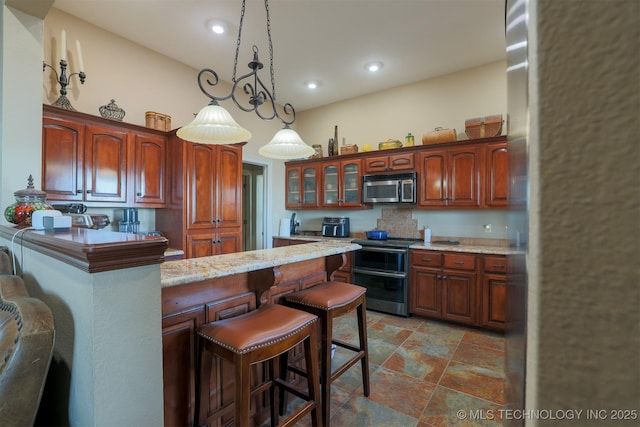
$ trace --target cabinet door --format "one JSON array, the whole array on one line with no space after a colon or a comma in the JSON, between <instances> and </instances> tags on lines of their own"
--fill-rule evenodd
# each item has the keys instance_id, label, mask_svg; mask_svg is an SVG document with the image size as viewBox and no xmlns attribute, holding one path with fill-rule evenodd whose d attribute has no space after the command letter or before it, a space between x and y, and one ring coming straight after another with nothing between
<instances>
[{"instance_id":1,"label":"cabinet door","mask_svg":"<svg viewBox=\"0 0 640 427\"><path fill-rule=\"evenodd\" d=\"M340 181L339 183L340 162L333 162L331 163L327 163L323 165L323 171L322 175L323 183L323 201L322 205L326 207L335 207L339 206L339 189Z\"/></svg>"},{"instance_id":2,"label":"cabinet door","mask_svg":"<svg viewBox=\"0 0 640 427\"><path fill-rule=\"evenodd\" d=\"M189 174L187 186L187 196L188 202L187 211L188 215L187 222L187 228L192 229L197 229L210 228L215 225L215 162L215 146L211 145L196 144L188 143L188 168Z\"/></svg>"},{"instance_id":3,"label":"cabinet door","mask_svg":"<svg viewBox=\"0 0 640 427\"><path fill-rule=\"evenodd\" d=\"M135 169L134 176L134 192L133 199L135 204L140 206L159 207L164 207L166 203L165 194L166 148L166 139L160 135L137 133L134 136Z\"/></svg>"},{"instance_id":4,"label":"cabinet door","mask_svg":"<svg viewBox=\"0 0 640 427\"><path fill-rule=\"evenodd\" d=\"M409 310L412 314L436 317L441 317L442 307L440 302L441 298L440 281L440 269L416 268L411 268L411 288L409 306Z\"/></svg>"},{"instance_id":5,"label":"cabinet door","mask_svg":"<svg viewBox=\"0 0 640 427\"><path fill-rule=\"evenodd\" d=\"M287 192L285 205L286 209L299 209L301 206L301 196L302 180L301 176L302 172L300 167L291 167L287 166L286 171L286 186Z\"/></svg>"},{"instance_id":6,"label":"cabinet door","mask_svg":"<svg viewBox=\"0 0 640 427\"><path fill-rule=\"evenodd\" d=\"M507 142L499 142L497 143L489 143L486 147L486 173L485 196L485 202L488 207L503 207L507 206L508 200L508 172L509 174Z\"/></svg>"},{"instance_id":7,"label":"cabinet door","mask_svg":"<svg viewBox=\"0 0 640 427\"><path fill-rule=\"evenodd\" d=\"M84 177L83 173L84 167L83 163L84 153L84 125L44 117L42 133L42 190L46 192L48 201L83 201Z\"/></svg>"},{"instance_id":8,"label":"cabinet door","mask_svg":"<svg viewBox=\"0 0 640 427\"><path fill-rule=\"evenodd\" d=\"M240 229L231 229L227 230L223 229L219 229L215 241L216 245L215 250L216 254L222 254L233 253L242 251L242 234Z\"/></svg>"},{"instance_id":9,"label":"cabinet door","mask_svg":"<svg viewBox=\"0 0 640 427\"><path fill-rule=\"evenodd\" d=\"M464 272L448 270L444 270L442 281L442 317L445 319L473 325L475 323L476 303L476 272Z\"/></svg>"},{"instance_id":10,"label":"cabinet door","mask_svg":"<svg viewBox=\"0 0 640 427\"><path fill-rule=\"evenodd\" d=\"M389 170L394 171L413 171L415 168L415 157L414 153L403 153L389 156Z\"/></svg>"},{"instance_id":11,"label":"cabinet door","mask_svg":"<svg viewBox=\"0 0 640 427\"><path fill-rule=\"evenodd\" d=\"M311 165L300 168L302 177L301 184L301 208L317 208L320 202L319 197L319 190L318 167L317 165Z\"/></svg>"},{"instance_id":12,"label":"cabinet door","mask_svg":"<svg viewBox=\"0 0 640 427\"><path fill-rule=\"evenodd\" d=\"M448 197L447 206L462 207L480 207L480 196L479 198L481 167L480 169L481 151L481 146L473 146L450 149L448 155L449 155L448 168Z\"/></svg>"},{"instance_id":13,"label":"cabinet door","mask_svg":"<svg viewBox=\"0 0 640 427\"><path fill-rule=\"evenodd\" d=\"M187 235L187 258L192 258L216 255L216 237L215 232L211 234L207 234Z\"/></svg>"},{"instance_id":14,"label":"cabinet door","mask_svg":"<svg viewBox=\"0 0 640 427\"><path fill-rule=\"evenodd\" d=\"M91 201L126 202L127 174L127 156L128 136L127 132L96 125L86 125L84 166L85 172L85 201Z\"/></svg>"},{"instance_id":15,"label":"cabinet door","mask_svg":"<svg viewBox=\"0 0 640 427\"><path fill-rule=\"evenodd\" d=\"M447 190L447 154L446 150L431 150L419 154L419 167L421 171L419 175L418 202L418 206L429 207L442 207L446 206Z\"/></svg>"},{"instance_id":16,"label":"cabinet door","mask_svg":"<svg viewBox=\"0 0 640 427\"><path fill-rule=\"evenodd\" d=\"M342 181L340 199L340 206L347 207L358 207L362 205L361 190L361 160L341 161L341 173L340 173Z\"/></svg>"},{"instance_id":17,"label":"cabinet door","mask_svg":"<svg viewBox=\"0 0 640 427\"><path fill-rule=\"evenodd\" d=\"M195 396L196 390L195 381L197 329L205 322L205 311L202 305L179 313L163 316L162 323L163 368L164 400L164 426L192 425L195 413Z\"/></svg>"},{"instance_id":18,"label":"cabinet door","mask_svg":"<svg viewBox=\"0 0 640 427\"><path fill-rule=\"evenodd\" d=\"M237 227L241 227L242 223L242 153L241 148L230 146L222 145L218 147L216 169L213 176L217 176L216 188L217 192L216 203L216 214L213 218L216 223L218 228Z\"/></svg>"},{"instance_id":19,"label":"cabinet door","mask_svg":"<svg viewBox=\"0 0 640 427\"><path fill-rule=\"evenodd\" d=\"M482 290L483 295L482 325L493 328L504 330L506 323L506 290L507 288L505 275L489 274L485 273L483 277Z\"/></svg>"},{"instance_id":20,"label":"cabinet door","mask_svg":"<svg viewBox=\"0 0 640 427\"><path fill-rule=\"evenodd\" d=\"M371 173L384 172L389 169L389 157L386 155L382 155L380 156L369 156L365 158L365 164L364 168L366 173Z\"/></svg>"}]
</instances>

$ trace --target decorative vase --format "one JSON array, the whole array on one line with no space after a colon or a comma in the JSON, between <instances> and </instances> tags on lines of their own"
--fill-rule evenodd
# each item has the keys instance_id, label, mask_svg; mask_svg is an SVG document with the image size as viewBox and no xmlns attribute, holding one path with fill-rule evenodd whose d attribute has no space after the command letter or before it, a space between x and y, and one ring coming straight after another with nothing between
<instances>
[{"instance_id":1,"label":"decorative vase","mask_svg":"<svg viewBox=\"0 0 640 427\"><path fill-rule=\"evenodd\" d=\"M28 188L14 192L16 202L6 208L4 214L6 220L19 226L26 226L30 227L32 224L32 215L35 210L53 210L52 206L46 202L46 192L34 189L32 175L28 176Z\"/></svg>"}]
</instances>

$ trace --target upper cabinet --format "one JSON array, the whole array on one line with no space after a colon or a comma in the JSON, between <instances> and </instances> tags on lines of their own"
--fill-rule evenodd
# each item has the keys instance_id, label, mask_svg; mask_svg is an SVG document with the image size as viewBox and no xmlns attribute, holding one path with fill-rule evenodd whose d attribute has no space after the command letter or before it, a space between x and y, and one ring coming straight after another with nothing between
<instances>
[{"instance_id":1,"label":"upper cabinet","mask_svg":"<svg viewBox=\"0 0 640 427\"><path fill-rule=\"evenodd\" d=\"M508 160L509 155L506 141L488 143L486 146L486 167L485 202L487 207L506 207L509 199L508 180L509 169Z\"/></svg>"},{"instance_id":2,"label":"upper cabinet","mask_svg":"<svg viewBox=\"0 0 640 427\"><path fill-rule=\"evenodd\" d=\"M506 207L508 200L508 158L506 136L496 137L419 146L327 157L319 159L286 162L287 194L286 209L333 209L338 208L361 209L372 208L371 204L362 204L362 175L417 171L417 209L481 209Z\"/></svg>"},{"instance_id":3,"label":"upper cabinet","mask_svg":"<svg viewBox=\"0 0 640 427\"><path fill-rule=\"evenodd\" d=\"M337 158L333 161L327 162L322 164L322 195L323 193L322 207L329 208L359 208L363 207L361 193L362 161L359 159L338 160Z\"/></svg>"},{"instance_id":4,"label":"upper cabinet","mask_svg":"<svg viewBox=\"0 0 640 427\"><path fill-rule=\"evenodd\" d=\"M375 155L367 156L364 160L366 174L370 174L382 172L409 171L413 171L415 168L415 156L413 152L402 153L391 155Z\"/></svg>"},{"instance_id":5,"label":"upper cabinet","mask_svg":"<svg viewBox=\"0 0 640 427\"><path fill-rule=\"evenodd\" d=\"M422 207L437 208L451 207L462 208L474 208L480 206L480 195L482 146L475 144L470 144L466 146L458 146L448 149L426 150L418 154L419 169L418 174L419 183L418 188L418 205Z\"/></svg>"},{"instance_id":6,"label":"upper cabinet","mask_svg":"<svg viewBox=\"0 0 640 427\"><path fill-rule=\"evenodd\" d=\"M166 158L165 154L166 138L163 133L89 115L48 106L44 106L43 115L42 150L42 189L46 192L48 201L86 202L89 206L121 206L164 207L165 168Z\"/></svg>"},{"instance_id":7,"label":"upper cabinet","mask_svg":"<svg viewBox=\"0 0 640 427\"><path fill-rule=\"evenodd\" d=\"M286 209L307 209L318 208L320 204L320 182L317 163L313 163L302 166L287 167L286 172L287 188L286 205Z\"/></svg>"}]
</instances>

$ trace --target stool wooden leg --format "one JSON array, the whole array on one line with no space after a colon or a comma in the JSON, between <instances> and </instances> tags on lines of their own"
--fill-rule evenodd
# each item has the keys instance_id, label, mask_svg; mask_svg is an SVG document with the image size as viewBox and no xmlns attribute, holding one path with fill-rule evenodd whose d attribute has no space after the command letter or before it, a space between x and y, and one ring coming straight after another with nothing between
<instances>
[{"instance_id":1,"label":"stool wooden leg","mask_svg":"<svg viewBox=\"0 0 640 427\"><path fill-rule=\"evenodd\" d=\"M249 360L241 355L234 356L235 372L235 425L239 427L244 427L249 425L250 409L250 365Z\"/></svg>"},{"instance_id":2,"label":"stool wooden leg","mask_svg":"<svg viewBox=\"0 0 640 427\"><path fill-rule=\"evenodd\" d=\"M309 399L315 401L315 406L311 413L312 421L312 427L321 427L324 419L326 425L329 425L329 418L323 418L323 412L321 409L321 405L318 405L320 394L320 377L317 369L318 365L317 330L316 325L313 325L309 337L304 341L305 363L307 366L307 378Z\"/></svg>"},{"instance_id":3,"label":"stool wooden leg","mask_svg":"<svg viewBox=\"0 0 640 427\"><path fill-rule=\"evenodd\" d=\"M367 333L366 310L364 299L363 302L357 309L360 348L365 352L361 360L361 365L363 385L363 391L365 397L370 395L369 366Z\"/></svg>"},{"instance_id":4,"label":"stool wooden leg","mask_svg":"<svg viewBox=\"0 0 640 427\"><path fill-rule=\"evenodd\" d=\"M320 377L321 385L321 401L323 418L328 425L331 416L330 409L332 375L331 361L332 363L331 355L332 339L333 317L326 311L321 314L318 312L321 323L321 369L322 369Z\"/></svg>"}]
</instances>

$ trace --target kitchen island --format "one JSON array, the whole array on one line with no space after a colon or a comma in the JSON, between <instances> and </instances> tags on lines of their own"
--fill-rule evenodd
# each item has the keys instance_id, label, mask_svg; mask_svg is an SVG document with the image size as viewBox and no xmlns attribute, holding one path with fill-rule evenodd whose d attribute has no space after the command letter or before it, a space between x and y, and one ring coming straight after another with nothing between
<instances>
[{"instance_id":1,"label":"kitchen island","mask_svg":"<svg viewBox=\"0 0 640 427\"><path fill-rule=\"evenodd\" d=\"M190 425L194 417L198 378L200 374L197 369L198 352L196 331L203 324L248 312L265 303L276 303L285 295L327 281L345 262L347 252L360 249L359 245L341 241L322 241L299 245L167 262L161 266L162 300L162 328L164 395L164 425ZM233 386L233 371L227 362L216 359L211 372L211 389L202 393L201 403L209 414L225 407L230 411L223 412L219 425L226 425L232 416ZM268 400L260 393L252 398L253 417L258 424L268 417ZM262 365L255 365L251 386L257 386L265 379Z\"/></svg>"},{"instance_id":2,"label":"kitchen island","mask_svg":"<svg viewBox=\"0 0 640 427\"><path fill-rule=\"evenodd\" d=\"M164 262L169 243L162 237L73 228L66 232L37 231L0 225L0 243L15 256L17 274L22 275L30 294L44 301L52 309L56 330L54 353L41 406L44 411L43 424L80 426L147 425L192 425L195 393L196 329L202 323L235 315L255 308L263 301L275 301L284 294L327 280L344 261L344 254L360 247L349 243L318 242L293 248L281 248L194 259ZM227 402L229 383L210 392L210 403ZM219 375L213 385L227 379Z\"/></svg>"}]
</instances>

